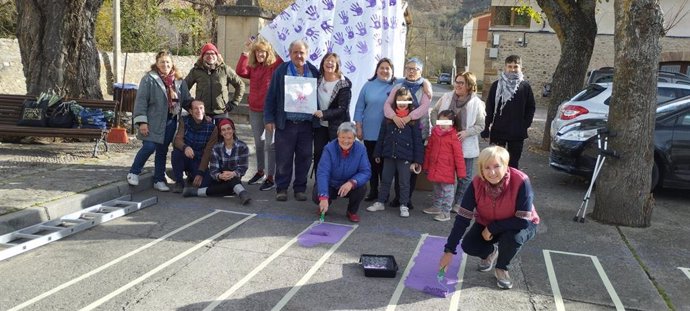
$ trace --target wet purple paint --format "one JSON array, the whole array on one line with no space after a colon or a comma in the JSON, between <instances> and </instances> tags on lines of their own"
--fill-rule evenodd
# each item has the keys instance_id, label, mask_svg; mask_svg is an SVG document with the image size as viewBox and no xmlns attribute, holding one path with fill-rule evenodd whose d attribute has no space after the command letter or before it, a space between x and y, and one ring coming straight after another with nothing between
<instances>
[{"instance_id":1,"label":"wet purple paint","mask_svg":"<svg viewBox=\"0 0 690 311\"><path fill-rule=\"evenodd\" d=\"M325 223L314 226L306 232L300 235L298 239L299 244L304 247L312 247L321 244L335 244L350 231L352 227L333 224Z\"/></svg>"},{"instance_id":2,"label":"wet purple paint","mask_svg":"<svg viewBox=\"0 0 690 311\"><path fill-rule=\"evenodd\" d=\"M437 279L440 260L443 254L444 246L446 242L446 238L429 236L424 241L416 257L413 261L413 266L408 276L405 281L405 286L411 288L428 293L430 288L444 290L444 289ZM462 257L462 250L458 246L458 254L454 256L449 267L446 270L445 278L442 282L448 290L448 294L454 293L457 281L457 275Z\"/></svg>"}]
</instances>

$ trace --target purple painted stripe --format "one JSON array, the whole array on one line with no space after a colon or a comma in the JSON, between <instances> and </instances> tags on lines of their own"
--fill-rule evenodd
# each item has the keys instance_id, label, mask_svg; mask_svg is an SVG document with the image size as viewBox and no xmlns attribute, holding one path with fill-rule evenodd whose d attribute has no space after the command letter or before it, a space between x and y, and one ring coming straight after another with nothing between
<instances>
[{"instance_id":1,"label":"purple painted stripe","mask_svg":"<svg viewBox=\"0 0 690 311\"><path fill-rule=\"evenodd\" d=\"M312 247L321 244L334 244L341 240L346 235L348 231L352 230L352 227L335 224L323 223L312 227L312 228L298 237L298 243L304 247Z\"/></svg>"},{"instance_id":2,"label":"purple painted stripe","mask_svg":"<svg viewBox=\"0 0 690 311\"><path fill-rule=\"evenodd\" d=\"M446 238L429 236L424 241L414 261L413 266L408 276L405 281L405 286L411 288L424 292L424 288L438 288L443 289L437 280L440 259L444 253L444 246L446 242ZM458 282L457 276L463 253L459 246L458 248L458 254L454 256L449 267L446 270L446 276L443 282L450 294L455 291L455 287Z\"/></svg>"}]
</instances>

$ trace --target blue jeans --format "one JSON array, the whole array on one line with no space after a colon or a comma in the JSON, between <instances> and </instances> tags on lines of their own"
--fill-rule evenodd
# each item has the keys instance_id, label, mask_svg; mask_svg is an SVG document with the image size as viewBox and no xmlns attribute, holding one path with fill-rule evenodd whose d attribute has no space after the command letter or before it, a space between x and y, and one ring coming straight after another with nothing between
<instances>
[{"instance_id":1,"label":"blue jeans","mask_svg":"<svg viewBox=\"0 0 690 311\"><path fill-rule=\"evenodd\" d=\"M275 135L276 165L276 174L275 179L277 192L287 191L292 179L294 165L294 177L293 188L294 192L305 192L307 185L307 178L312 160L313 136L312 121L294 122L287 120L283 129L276 129Z\"/></svg>"},{"instance_id":2,"label":"blue jeans","mask_svg":"<svg viewBox=\"0 0 690 311\"><path fill-rule=\"evenodd\" d=\"M455 195L454 204L461 204L464 194L468 188L471 183L473 175L474 161L477 158L464 158L464 160L466 171L466 178L458 179L457 186L455 191Z\"/></svg>"},{"instance_id":3,"label":"blue jeans","mask_svg":"<svg viewBox=\"0 0 690 311\"><path fill-rule=\"evenodd\" d=\"M510 262L519 251L524 244L536 235L536 224L530 223L527 228L520 230L510 230L494 235L491 241L484 240L481 234L485 227L479 223L475 222L465 234L462 240L461 246L463 251L469 255L479 257L483 259L489 256L494 250L493 245L498 243L498 257L496 260L496 268L504 270L509 270L509 266Z\"/></svg>"},{"instance_id":4,"label":"blue jeans","mask_svg":"<svg viewBox=\"0 0 690 311\"><path fill-rule=\"evenodd\" d=\"M208 172L208 168L206 168L206 171L202 174L199 173L199 167L201 160L201 155L199 155L193 159L191 159L185 156L184 152L177 149L173 149L171 156L171 160L173 171L174 179L179 183L183 182L183 173L186 172L191 182L197 175L201 175L203 179L200 187L207 187L210 182L210 176Z\"/></svg>"},{"instance_id":5,"label":"blue jeans","mask_svg":"<svg viewBox=\"0 0 690 311\"><path fill-rule=\"evenodd\" d=\"M176 117L167 120L164 140L163 144L153 142L144 140L141 148L137 153L129 172L133 174L139 175L151 155L155 150L154 167L154 171L153 182L165 182L165 177L166 159L168 151L168 147L172 141L177 128L177 118Z\"/></svg>"}]
</instances>

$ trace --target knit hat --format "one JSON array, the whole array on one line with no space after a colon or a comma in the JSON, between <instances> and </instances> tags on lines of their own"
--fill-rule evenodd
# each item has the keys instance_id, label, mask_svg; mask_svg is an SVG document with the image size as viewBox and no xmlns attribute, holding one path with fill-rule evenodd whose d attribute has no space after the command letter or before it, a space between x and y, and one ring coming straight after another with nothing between
<instances>
[{"instance_id":1,"label":"knit hat","mask_svg":"<svg viewBox=\"0 0 690 311\"><path fill-rule=\"evenodd\" d=\"M219 130L225 125L229 124L233 130L235 130L235 126L233 121L232 120L227 118L223 118L218 122L218 126Z\"/></svg>"},{"instance_id":2,"label":"knit hat","mask_svg":"<svg viewBox=\"0 0 690 311\"><path fill-rule=\"evenodd\" d=\"M220 64L222 61L222 57L219 51L215 45L211 43L207 43L202 47L201 52L200 59L203 59L205 53L209 51L212 51L216 53L218 57Z\"/></svg>"}]
</instances>

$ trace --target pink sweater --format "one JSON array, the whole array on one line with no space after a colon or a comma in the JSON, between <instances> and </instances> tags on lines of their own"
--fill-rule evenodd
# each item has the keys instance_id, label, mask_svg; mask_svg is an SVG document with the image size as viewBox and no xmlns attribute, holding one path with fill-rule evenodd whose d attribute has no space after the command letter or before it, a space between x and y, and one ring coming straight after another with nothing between
<instances>
[{"instance_id":1,"label":"pink sweater","mask_svg":"<svg viewBox=\"0 0 690 311\"><path fill-rule=\"evenodd\" d=\"M250 80L248 100L250 110L256 112L263 112L265 98L273 73L278 66L283 63L281 58L277 57L275 62L269 66L258 65L255 67L248 66L248 58L243 52L239 59L235 70L240 77Z\"/></svg>"}]
</instances>

